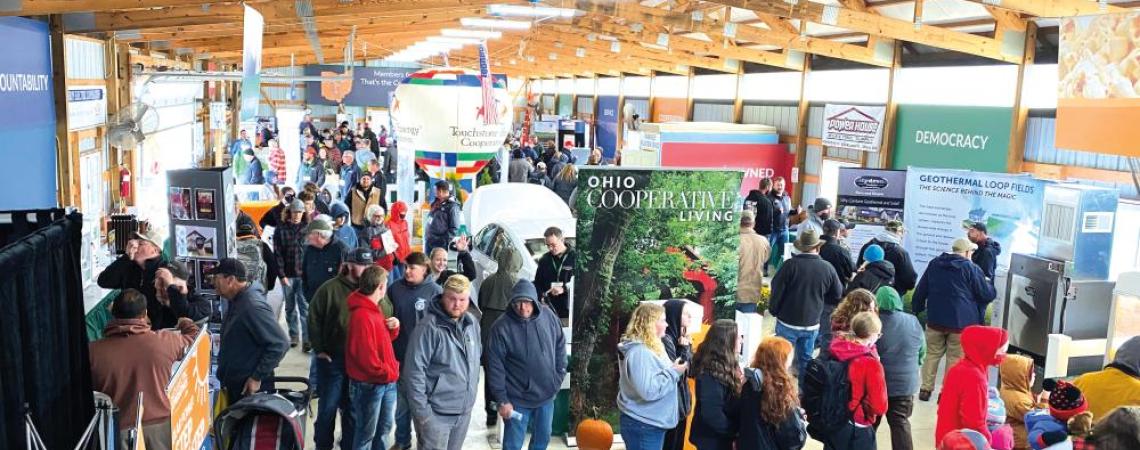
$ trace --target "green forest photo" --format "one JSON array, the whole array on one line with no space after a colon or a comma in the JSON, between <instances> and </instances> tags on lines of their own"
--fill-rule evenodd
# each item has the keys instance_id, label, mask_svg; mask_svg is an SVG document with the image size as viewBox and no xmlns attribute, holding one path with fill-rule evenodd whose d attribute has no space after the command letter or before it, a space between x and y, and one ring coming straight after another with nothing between
<instances>
[{"instance_id":1,"label":"green forest photo","mask_svg":"<svg viewBox=\"0 0 1140 450\"><path fill-rule=\"evenodd\" d=\"M578 261L573 309L573 345L571 354L571 424L591 416L605 420L616 428L619 416L616 406L618 383L617 345L629 316L640 302L648 300L687 299L703 306L705 325L718 318L732 318L738 272L739 218L738 192L744 172L725 170L675 170L583 168L579 174L576 200Z\"/></svg>"}]
</instances>

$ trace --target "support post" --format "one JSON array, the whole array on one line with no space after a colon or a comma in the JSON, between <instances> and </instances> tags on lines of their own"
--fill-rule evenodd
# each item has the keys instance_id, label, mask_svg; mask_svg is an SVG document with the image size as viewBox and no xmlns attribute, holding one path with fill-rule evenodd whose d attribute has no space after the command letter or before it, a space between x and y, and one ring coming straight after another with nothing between
<instances>
[{"instance_id":1,"label":"support post","mask_svg":"<svg viewBox=\"0 0 1140 450\"><path fill-rule=\"evenodd\" d=\"M68 145L67 101L66 56L66 49L62 15L50 15L49 20L51 55L52 59L53 93L55 106L56 126L55 150L57 157L57 205L62 206L79 206L79 185L78 150Z\"/></svg>"},{"instance_id":2,"label":"support post","mask_svg":"<svg viewBox=\"0 0 1140 450\"><path fill-rule=\"evenodd\" d=\"M898 106L897 99L894 94L895 83L898 78L898 74L901 68L902 50L902 43L895 40L893 61L888 80L889 85L886 111L884 116L882 141L880 147L877 157L879 158L879 168L886 169L890 169L892 164L893 149L895 138L894 132Z\"/></svg>"},{"instance_id":3,"label":"support post","mask_svg":"<svg viewBox=\"0 0 1140 450\"><path fill-rule=\"evenodd\" d=\"M1011 135L1009 141L1009 149L1007 163L1007 173L1020 173L1024 159L1028 117L1028 108L1023 104L1024 96L1024 81L1027 68L1034 63L1035 58L1037 27L1035 22L1029 21L1025 30L1024 58L1018 69L1017 84L1015 90L1014 112L1012 119Z\"/></svg>"}]
</instances>

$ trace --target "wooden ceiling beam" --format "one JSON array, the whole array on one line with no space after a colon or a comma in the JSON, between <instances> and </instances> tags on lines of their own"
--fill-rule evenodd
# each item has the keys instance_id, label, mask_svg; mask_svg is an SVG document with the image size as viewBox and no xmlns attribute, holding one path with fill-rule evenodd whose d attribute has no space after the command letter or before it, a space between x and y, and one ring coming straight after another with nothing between
<instances>
[{"instance_id":1,"label":"wooden ceiling beam","mask_svg":"<svg viewBox=\"0 0 1140 450\"><path fill-rule=\"evenodd\" d=\"M848 60L865 64L883 67L890 67L893 45L889 41L883 42L874 48L804 36L797 32L787 32L736 24L735 35L730 37L725 34L728 24L722 20L706 16L704 20L699 22L683 17L660 15L664 10L636 5L623 5L618 8L602 5L595 5L592 9L597 13L635 23L652 24L656 26L679 28L692 32L702 33L717 42L730 41L746 41L761 45L770 45L784 49ZM757 11L780 19L785 17L770 11ZM788 68L786 62L776 66Z\"/></svg>"},{"instance_id":2,"label":"wooden ceiling beam","mask_svg":"<svg viewBox=\"0 0 1140 450\"><path fill-rule=\"evenodd\" d=\"M1011 63L1020 63L1022 48L1004 48L1001 42L995 39L927 25L916 28L912 22L881 16L877 14L805 1L792 5L782 0L713 0L714 2L734 7L776 15L787 18L819 23L887 38L908 41L930 46L984 57Z\"/></svg>"},{"instance_id":3,"label":"wooden ceiling beam","mask_svg":"<svg viewBox=\"0 0 1140 450\"><path fill-rule=\"evenodd\" d=\"M998 2L982 0L967 0L976 3L988 5L994 5L998 8L1045 18L1068 17L1087 15L1094 15L1125 12L1125 8L1113 5L1107 5L1102 9L1098 2L1086 0L1002 0Z\"/></svg>"},{"instance_id":4,"label":"wooden ceiling beam","mask_svg":"<svg viewBox=\"0 0 1140 450\"><path fill-rule=\"evenodd\" d=\"M686 38L671 35L669 48L664 50L640 45L638 41L652 43L645 39L629 39L622 44L621 53L634 52L641 58L656 60L666 64L672 63L681 64L729 73L736 73L738 67L727 60L714 57L700 56L689 53L684 43L676 44L674 40L686 40ZM608 52L608 48L603 49L591 44L583 37L571 39L571 44L577 46L587 46L594 47L598 50L604 50ZM565 32L571 30L562 26L555 29ZM575 33L564 33L563 36L573 36ZM544 30L540 30L535 34L541 34Z\"/></svg>"},{"instance_id":5,"label":"wooden ceiling beam","mask_svg":"<svg viewBox=\"0 0 1140 450\"><path fill-rule=\"evenodd\" d=\"M589 62L600 67L610 66L616 64L615 68L619 68L628 71L636 71L637 68L641 68L679 75L685 75L689 72L680 58L673 62L630 56L617 55L596 49L584 49L584 57L577 57L577 46L565 46L560 48L550 43L538 42L528 42L524 55L533 55L537 61L543 59L555 64L564 61L572 61L578 63ZM552 53L558 56L558 60L549 60L548 56Z\"/></svg>"},{"instance_id":6,"label":"wooden ceiling beam","mask_svg":"<svg viewBox=\"0 0 1140 450\"><path fill-rule=\"evenodd\" d=\"M96 13L94 29L77 31L139 30L194 25L202 25L232 23L240 25L244 12L243 6L239 4L221 4L206 8L198 7L177 7L148 10ZM421 12L426 9L482 7L494 3L518 3L520 0L420 0L404 2L369 0L344 3L339 0L313 0L313 17L317 19L324 17L343 17L358 18L402 12L410 13ZM282 22L297 23L299 19L294 8L294 2L279 1L267 4L262 3L251 5L263 15L267 24Z\"/></svg>"},{"instance_id":7,"label":"wooden ceiling beam","mask_svg":"<svg viewBox=\"0 0 1140 450\"><path fill-rule=\"evenodd\" d=\"M427 37L438 33L442 29L460 24L456 21L416 25L410 25L406 27L385 27L381 28L357 29L356 36L356 44L358 48L362 43L371 41L375 44L386 44L375 40L381 39L411 36ZM224 38L220 39L188 40L184 41L170 41L170 46L176 48L191 48L201 51L211 52L240 50L244 47L241 38ZM276 33L263 36L263 48L269 48L291 45L308 44L308 40L303 33ZM333 40L346 41L350 34L349 30L337 30L339 31L319 34L322 42L327 39Z\"/></svg>"},{"instance_id":8,"label":"wooden ceiling beam","mask_svg":"<svg viewBox=\"0 0 1140 450\"><path fill-rule=\"evenodd\" d=\"M200 7L204 5L210 5L226 3L234 3L234 0L23 0L18 3L20 9L0 11L0 16L32 16L84 12L145 9L168 7ZM270 0L254 0L246 2L251 3L265 2Z\"/></svg>"}]
</instances>

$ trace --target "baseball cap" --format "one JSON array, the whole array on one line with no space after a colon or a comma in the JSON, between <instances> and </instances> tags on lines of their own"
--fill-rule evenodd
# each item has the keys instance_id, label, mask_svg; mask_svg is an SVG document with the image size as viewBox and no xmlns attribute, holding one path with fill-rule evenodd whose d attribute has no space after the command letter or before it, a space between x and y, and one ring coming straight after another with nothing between
<instances>
[{"instance_id":1,"label":"baseball cap","mask_svg":"<svg viewBox=\"0 0 1140 450\"><path fill-rule=\"evenodd\" d=\"M820 197L815 200L813 207L813 210L818 212L824 210L828 209L832 207L832 203L828 198Z\"/></svg>"},{"instance_id":2,"label":"baseball cap","mask_svg":"<svg viewBox=\"0 0 1140 450\"><path fill-rule=\"evenodd\" d=\"M823 224L823 230L825 234L833 234L839 231L840 229L845 228L843 224L839 221L834 219L827 219Z\"/></svg>"},{"instance_id":3,"label":"baseball cap","mask_svg":"<svg viewBox=\"0 0 1140 450\"><path fill-rule=\"evenodd\" d=\"M208 270L204 275L209 276L218 276L216 275L232 276L240 280L245 281L247 276L246 269L242 262L234 258L224 258L212 269Z\"/></svg>"},{"instance_id":4,"label":"baseball cap","mask_svg":"<svg viewBox=\"0 0 1140 450\"><path fill-rule=\"evenodd\" d=\"M359 265L370 265L375 263L373 252L371 249L365 248L356 248L347 255L346 262Z\"/></svg>"},{"instance_id":5,"label":"baseball cap","mask_svg":"<svg viewBox=\"0 0 1140 450\"><path fill-rule=\"evenodd\" d=\"M887 231L896 232L900 232L905 231L905 228L903 222L896 220L891 220L886 223L885 227Z\"/></svg>"},{"instance_id":6,"label":"baseball cap","mask_svg":"<svg viewBox=\"0 0 1140 450\"><path fill-rule=\"evenodd\" d=\"M305 231L305 233L310 233L316 231L333 231L331 224L325 220L316 219L312 221L308 226Z\"/></svg>"},{"instance_id":7,"label":"baseball cap","mask_svg":"<svg viewBox=\"0 0 1140 450\"><path fill-rule=\"evenodd\" d=\"M162 246L163 236L155 228L151 227L151 228L144 232L135 232L133 238L138 239L146 241L154 245L161 250Z\"/></svg>"},{"instance_id":8,"label":"baseball cap","mask_svg":"<svg viewBox=\"0 0 1140 450\"><path fill-rule=\"evenodd\" d=\"M249 222L243 222L238 224L236 233L238 237L246 236L250 236L255 234L255 228L253 224Z\"/></svg>"},{"instance_id":9,"label":"baseball cap","mask_svg":"<svg viewBox=\"0 0 1140 450\"><path fill-rule=\"evenodd\" d=\"M958 253L977 250L977 245L965 238L958 238L953 242L952 247L952 252Z\"/></svg>"},{"instance_id":10,"label":"baseball cap","mask_svg":"<svg viewBox=\"0 0 1140 450\"><path fill-rule=\"evenodd\" d=\"M973 229L979 231L983 233L988 233L987 227L985 223L977 221L966 224L963 228L969 229Z\"/></svg>"},{"instance_id":11,"label":"baseball cap","mask_svg":"<svg viewBox=\"0 0 1140 450\"><path fill-rule=\"evenodd\" d=\"M856 223L852 221L849 221L845 219L837 219L838 222L843 225L843 227L847 229L848 230L852 230L856 228Z\"/></svg>"}]
</instances>

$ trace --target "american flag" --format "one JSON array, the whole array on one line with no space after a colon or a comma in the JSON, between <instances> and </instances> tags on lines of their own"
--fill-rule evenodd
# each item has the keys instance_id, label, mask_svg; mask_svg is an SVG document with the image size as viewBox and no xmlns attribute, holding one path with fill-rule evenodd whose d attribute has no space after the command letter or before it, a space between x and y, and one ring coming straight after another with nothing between
<instances>
[{"instance_id":1,"label":"american flag","mask_svg":"<svg viewBox=\"0 0 1140 450\"><path fill-rule=\"evenodd\" d=\"M493 77L489 69L488 51L485 41L479 45L479 60L480 80L482 92L482 114L485 125L490 125L497 124L498 122L493 89Z\"/></svg>"}]
</instances>

